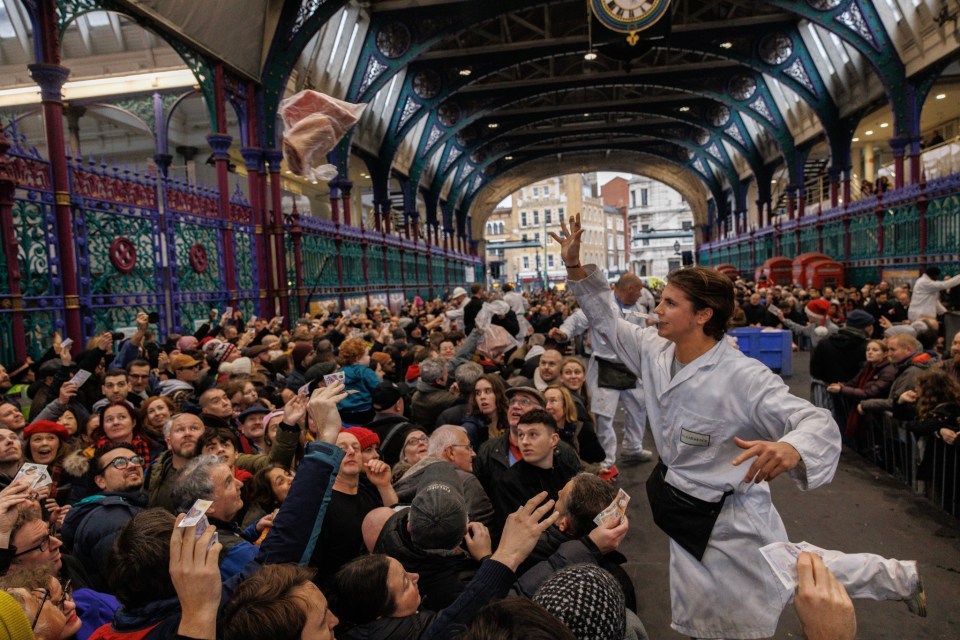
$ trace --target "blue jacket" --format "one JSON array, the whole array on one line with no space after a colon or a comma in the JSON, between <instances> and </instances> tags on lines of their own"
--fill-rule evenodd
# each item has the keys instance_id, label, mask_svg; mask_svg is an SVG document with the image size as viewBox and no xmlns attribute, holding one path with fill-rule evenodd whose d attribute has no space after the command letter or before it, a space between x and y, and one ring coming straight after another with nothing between
<instances>
[{"instance_id":1,"label":"blue jacket","mask_svg":"<svg viewBox=\"0 0 960 640\"><path fill-rule=\"evenodd\" d=\"M365 365L354 364L341 368L345 375L345 388L356 392L349 395L337 404L338 411L366 411L372 407L372 391L381 383L380 379L370 367Z\"/></svg>"}]
</instances>

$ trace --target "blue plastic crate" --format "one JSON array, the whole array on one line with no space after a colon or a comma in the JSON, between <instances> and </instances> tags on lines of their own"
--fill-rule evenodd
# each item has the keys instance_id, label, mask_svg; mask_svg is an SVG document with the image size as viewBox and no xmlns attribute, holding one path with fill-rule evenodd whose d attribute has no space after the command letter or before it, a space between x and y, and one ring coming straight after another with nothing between
<instances>
[{"instance_id":1,"label":"blue plastic crate","mask_svg":"<svg viewBox=\"0 0 960 640\"><path fill-rule=\"evenodd\" d=\"M792 376L792 335L790 331L782 330L765 330L755 327L746 327L729 330L728 334L737 338L739 348L746 355L762 362L773 370L784 376Z\"/></svg>"}]
</instances>

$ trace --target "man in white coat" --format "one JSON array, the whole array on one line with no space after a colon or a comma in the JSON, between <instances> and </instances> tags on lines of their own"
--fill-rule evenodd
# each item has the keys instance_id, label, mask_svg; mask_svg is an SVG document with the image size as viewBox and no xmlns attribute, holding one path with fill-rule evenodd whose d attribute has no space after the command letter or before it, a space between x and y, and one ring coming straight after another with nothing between
<instances>
[{"instance_id":1,"label":"man in white coat","mask_svg":"<svg viewBox=\"0 0 960 640\"><path fill-rule=\"evenodd\" d=\"M733 284L716 270L695 267L673 272L656 309L659 326L643 328L624 321L611 312L612 293L596 267L580 265L580 215L562 226L564 238L551 234L561 245L561 256L568 270L568 283L589 320L592 332L606 341L628 368L643 379L644 397L651 429L661 460L646 484L655 522L671 536L670 580L673 629L693 638L766 638L774 635L782 609L794 596L765 562L759 548L772 543L789 541L783 524L772 502L767 481L787 471L803 489L815 488L833 479L841 447L839 429L828 412L792 395L783 381L758 360L748 358L723 339L726 323L734 308ZM923 597L915 564L865 556L859 572L840 578L854 597L909 600Z\"/></svg>"},{"instance_id":2,"label":"man in white coat","mask_svg":"<svg viewBox=\"0 0 960 640\"><path fill-rule=\"evenodd\" d=\"M627 466L651 460L653 456L651 451L642 448L647 416L643 398L642 382L638 377L631 388L619 389L613 387L621 385L600 384L600 368L612 363L623 364L613 347L602 337L594 333L591 337L592 353L588 364L586 381L590 398L590 409L596 416L596 432L606 455L601 467L610 468L615 464L618 452L616 435L613 424L618 406L622 403L625 410L623 449L620 458L621 465ZM649 314L655 305L653 297L636 275L628 273L621 276L614 288L611 307L616 317L640 327L646 326L646 319L637 314ZM560 342L564 342L583 333L591 327L582 307L569 316L560 327L552 330L549 335ZM648 299L645 303L644 292Z\"/></svg>"},{"instance_id":3,"label":"man in white coat","mask_svg":"<svg viewBox=\"0 0 960 640\"><path fill-rule=\"evenodd\" d=\"M911 299L908 309L908 318L912 323L924 317L934 318L945 313L947 309L939 302L939 295L941 291L950 289L960 284L960 274L943 281L937 281L941 274L939 267L931 266L925 269L925 273L915 282Z\"/></svg>"}]
</instances>

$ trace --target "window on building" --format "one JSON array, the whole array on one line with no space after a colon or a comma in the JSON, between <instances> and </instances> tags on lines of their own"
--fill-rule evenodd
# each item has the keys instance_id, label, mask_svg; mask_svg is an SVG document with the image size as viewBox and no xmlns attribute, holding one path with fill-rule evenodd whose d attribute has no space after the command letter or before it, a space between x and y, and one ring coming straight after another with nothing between
<instances>
[{"instance_id":1,"label":"window on building","mask_svg":"<svg viewBox=\"0 0 960 640\"><path fill-rule=\"evenodd\" d=\"M523 260L523 269L528 271L529 267L529 258L528 256L524 256L522 260Z\"/></svg>"},{"instance_id":2,"label":"window on building","mask_svg":"<svg viewBox=\"0 0 960 640\"><path fill-rule=\"evenodd\" d=\"M545 225L546 224L548 225L552 224L552 217L551 210L549 209L545 209L544 214Z\"/></svg>"},{"instance_id":3,"label":"window on building","mask_svg":"<svg viewBox=\"0 0 960 640\"><path fill-rule=\"evenodd\" d=\"M641 189L641 206L645 207L648 206L648 189Z\"/></svg>"},{"instance_id":4,"label":"window on building","mask_svg":"<svg viewBox=\"0 0 960 640\"><path fill-rule=\"evenodd\" d=\"M553 254L549 254L547 258L548 268L553 268L555 263L555 259Z\"/></svg>"},{"instance_id":5,"label":"window on building","mask_svg":"<svg viewBox=\"0 0 960 640\"><path fill-rule=\"evenodd\" d=\"M672 258L668 260L668 272L673 272L681 267L681 260Z\"/></svg>"},{"instance_id":6,"label":"window on building","mask_svg":"<svg viewBox=\"0 0 960 640\"><path fill-rule=\"evenodd\" d=\"M528 235L526 234L522 234L522 239L521 237L522 242L527 242L528 240Z\"/></svg>"},{"instance_id":7,"label":"window on building","mask_svg":"<svg viewBox=\"0 0 960 640\"><path fill-rule=\"evenodd\" d=\"M527 225L527 212L523 211L521 213L521 227L526 227Z\"/></svg>"},{"instance_id":8,"label":"window on building","mask_svg":"<svg viewBox=\"0 0 960 640\"><path fill-rule=\"evenodd\" d=\"M646 238L642 239L642 246L650 246L650 240Z\"/></svg>"},{"instance_id":9,"label":"window on building","mask_svg":"<svg viewBox=\"0 0 960 640\"><path fill-rule=\"evenodd\" d=\"M545 196L549 195L549 185L544 185L543 188L543 195Z\"/></svg>"},{"instance_id":10,"label":"window on building","mask_svg":"<svg viewBox=\"0 0 960 640\"><path fill-rule=\"evenodd\" d=\"M650 229L650 225L648 224L642 224L641 227L641 232L644 233L649 233Z\"/></svg>"},{"instance_id":11,"label":"window on building","mask_svg":"<svg viewBox=\"0 0 960 640\"><path fill-rule=\"evenodd\" d=\"M564 209L563 207L559 207L557 212L558 218L558 223L559 223L563 222L564 218Z\"/></svg>"},{"instance_id":12,"label":"window on building","mask_svg":"<svg viewBox=\"0 0 960 640\"><path fill-rule=\"evenodd\" d=\"M534 241L538 243L540 242L540 235L539 233L535 233L534 236Z\"/></svg>"},{"instance_id":13,"label":"window on building","mask_svg":"<svg viewBox=\"0 0 960 640\"><path fill-rule=\"evenodd\" d=\"M534 187L533 190L533 195L534 197L538 197L539 195L539 189L538 187Z\"/></svg>"},{"instance_id":14,"label":"window on building","mask_svg":"<svg viewBox=\"0 0 960 640\"><path fill-rule=\"evenodd\" d=\"M539 218L539 214L538 210L534 210L532 213L533 219L533 225L539 225L540 223Z\"/></svg>"},{"instance_id":15,"label":"window on building","mask_svg":"<svg viewBox=\"0 0 960 640\"><path fill-rule=\"evenodd\" d=\"M631 207L636 207L637 205L636 191L632 191L630 192L631 200Z\"/></svg>"},{"instance_id":16,"label":"window on building","mask_svg":"<svg viewBox=\"0 0 960 640\"><path fill-rule=\"evenodd\" d=\"M684 231L688 231L692 229L692 221L690 221L684 220L686 221L682 221L682 228Z\"/></svg>"}]
</instances>

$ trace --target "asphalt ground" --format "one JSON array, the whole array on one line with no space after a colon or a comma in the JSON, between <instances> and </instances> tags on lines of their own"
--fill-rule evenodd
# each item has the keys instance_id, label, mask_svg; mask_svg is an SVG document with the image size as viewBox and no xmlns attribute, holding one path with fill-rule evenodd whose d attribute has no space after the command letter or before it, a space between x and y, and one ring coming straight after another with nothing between
<instances>
[{"instance_id":1,"label":"asphalt ground","mask_svg":"<svg viewBox=\"0 0 960 640\"><path fill-rule=\"evenodd\" d=\"M854 601L858 623L858 637L867 640L960 639L960 522L853 452L845 449L833 483L809 492L800 491L789 477L783 476L772 481L774 503L782 517L791 540L852 553L867 552L893 558L918 560L927 595L929 616L923 619L910 613L903 602ZM621 548L629 561L625 567L632 578L637 591L638 613L652 640L668 640L686 637L670 628L669 563L668 538L653 524L643 484L655 464L651 462L620 469L620 484L632 498L629 508L631 529ZM794 354L793 375L785 379L795 394L809 399L809 361L807 353ZM802 638L799 622L792 606L785 608L775 638ZM651 436L646 436L646 448L654 449Z\"/></svg>"}]
</instances>

